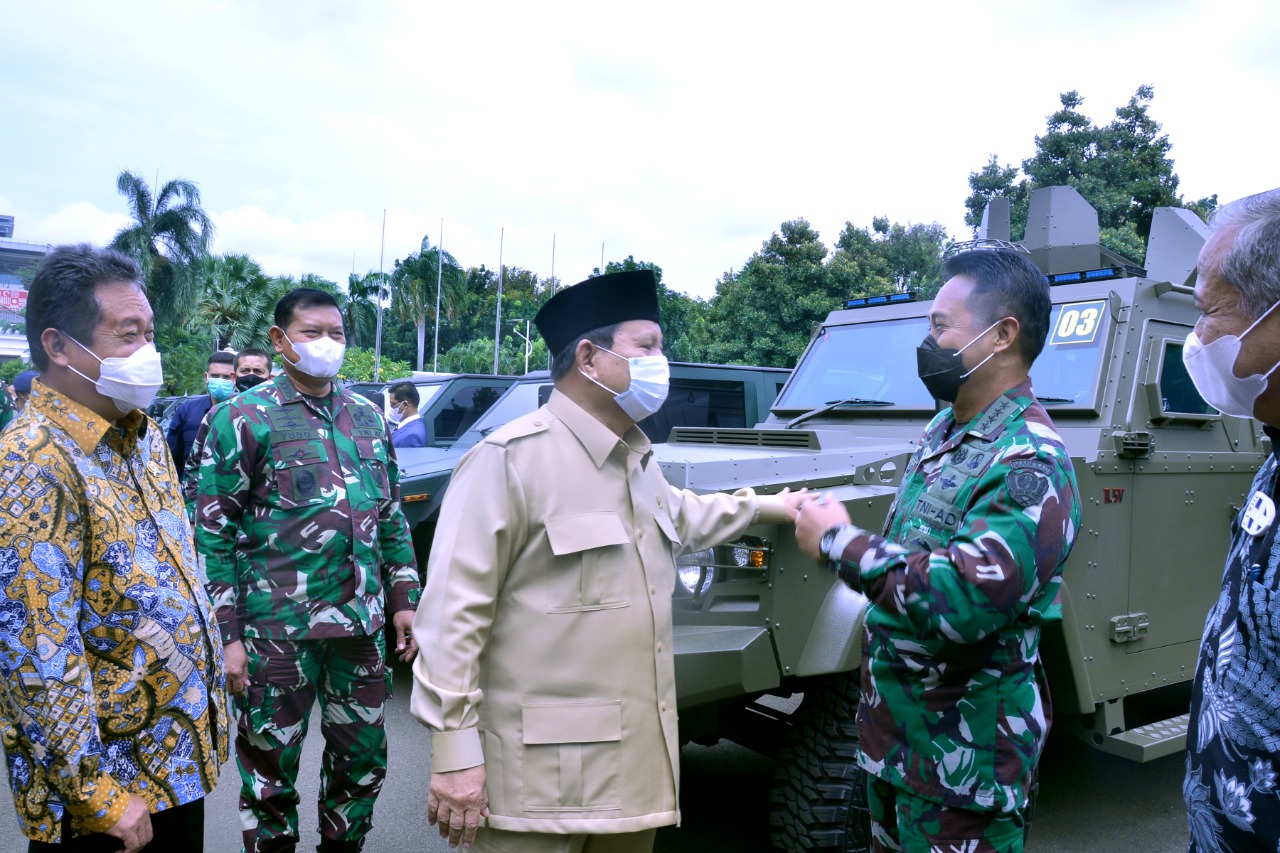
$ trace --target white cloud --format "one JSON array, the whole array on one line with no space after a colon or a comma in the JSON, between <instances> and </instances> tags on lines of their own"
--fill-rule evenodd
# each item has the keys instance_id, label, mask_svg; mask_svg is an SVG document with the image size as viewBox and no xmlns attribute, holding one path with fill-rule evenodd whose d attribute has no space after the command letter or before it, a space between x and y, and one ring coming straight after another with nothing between
<instances>
[{"instance_id":1,"label":"white cloud","mask_svg":"<svg viewBox=\"0 0 1280 853\"><path fill-rule=\"evenodd\" d=\"M807 217L830 245L847 219L865 227L876 214L913 222L938 221L960 234L967 176L993 154L1014 165L1029 155L1060 92L1077 88L1092 119L1103 123L1144 82L1157 86L1152 113L1169 132L1185 194L1234 197L1280 184L1269 147L1280 132L1280 114L1265 107L1280 96L1280 55L1273 48L1280 7L1255 0L1211 5L1183 0L1152 9L1093 0L1036 6L1018 2L877 4L649 3L642 7L576 3L356 4L319 0L304 7L221 0L199 6L125 0L115 4L84 4L71 21L57 4L23 4L6 12L1 74L24 85L0 89L0 113L10 128L0 178L23 236L32 240L107 239L126 221L113 179L120 169L197 181L218 229L215 251L250 253L271 273L314 272L338 281L378 266L382 209L387 208L386 267L445 226L445 247L466 266L498 264L499 230L504 229L506 262L548 275L554 234L557 276L575 282L600 263L600 242L611 261L630 255L661 264L671 286L708 297L723 270L739 267L786 218ZM156 55L181 56L157 72Z\"/></svg>"}]
</instances>

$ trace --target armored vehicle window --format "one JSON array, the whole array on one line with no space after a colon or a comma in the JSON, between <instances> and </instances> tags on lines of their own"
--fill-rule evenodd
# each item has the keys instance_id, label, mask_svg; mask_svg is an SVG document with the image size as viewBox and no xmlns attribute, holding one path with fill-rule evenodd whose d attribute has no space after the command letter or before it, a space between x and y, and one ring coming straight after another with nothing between
<instances>
[{"instance_id":1,"label":"armored vehicle window","mask_svg":"<svg viewBox=\"0 0 1280 853\"><path fill-rule=\"evenodd\" d=\"M466 447L476 444L484 437L496 429L517 418L534 411L541 405L540 390L546 389L549 395L552 385L549 379L546 383L519 383L511 387L472 427L459 441L457 446Z\"/></svg>"},{"instance_id":2,"label":"armored vehicle window","mask_svg":"<svg viewBox=\"0 0 1280 853\"><path fill-rule=\"evenodd\" d=\"M429 405L431 400L438 394L443 385L438 383L427 385L416 385L419 395L419 412L424 412Z\"/></svg>"},{"instance_id":3,"label":"armored vehicle window","mask_svg":"<svg viewBox=\"0 0 1280 853\"><path fill-rule=\"evenodd\" d=\"M1218 412L1202 398L1193 383L1184 365L1182 355L1184 345L1180 342L1164 341L1159 383L1159 389L1162 412L1168 414L1203 415L1214 415Z\"/></svg>"},{"instance_id":4,"label":"armored vehicle window","mask_svg":"<svg viewBox=\"0 0 1280 853\"><path fill-rule=\"evenodd\" d=\"M934 404L917 375L916 348L928 332L927 321L923 316L894 320L825 327L795 371L787 389L774 408L808 410L844 400L882 401L901 407L932 409Z\"/></svg>"},{"instance_id":5,"label":"armored vehicle window","mask_svg":"<svg viewBox=\"0 0 1280 853\"><path fill-rule=\"evenodd\" d=\"M460 389L449 402L447 407L436 416L434 423L434 436L436 442L452 443L492 406L504 389L500 388L471 386Z\"/></svg>"},{"instance_id":6,"label":"armored vehicle window","mask_svg":"<svg viewBox=\"0 0 1280 853\"><path fill-rule=\"evenodd\" d=\"M674 426L684 426L706 428L741 428L754 425L745 423L745 387L743 382L730 380L707 380L672 377L667 399L661 409L655 414L639 422L640 429L654 442L665 442Z\"/></svg>"},{"instance_id":7,"label":"armored vehicle window","mask_svg":"<svg viewBox=\"0 0 1280 853\"><path fill-rule=\"evenodd\" d=\"M1109 336L1110 316L1105 299L1055 305L1051 315L1050 332L1044 349L1030 370L1036 397L1047 406L1094 406L1101 356Z\"/></svg>"},{"instance_id":8,"label":"armored vehicle window","mask_svg":"<svg viewBox=\"0 0 1280 853\"><path fill-rule=\"evenodd\" d=\"M1162 341L1162 351L1160 357L1160 376L1157 380L1157 387L1160 391L1160 414L1174 418L1179 415L1212 416L1220 413L1201 398L1187 371L1187 365L1183 365L1183 341Z\"/></svg>"}]
</instances>

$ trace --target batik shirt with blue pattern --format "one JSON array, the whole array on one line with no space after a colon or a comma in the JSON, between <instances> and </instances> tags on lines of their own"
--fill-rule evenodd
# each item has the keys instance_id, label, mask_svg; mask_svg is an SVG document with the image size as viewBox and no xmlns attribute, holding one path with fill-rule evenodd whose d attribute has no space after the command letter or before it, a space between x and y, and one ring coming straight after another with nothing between
<instances>
[{"instance_id":1,"label":"batik shirt with blue pattern","mask_svg":"<svg viewBox=\"0 0 1280 853\"><path fill-rule=\"evenodd\" d=\"M222 649L211 602L205 593L170 454L161 431L137 409L113 424L36 380L27 406L0 439L0 728L13 798L23 832L31 839L59 843L63 814L70 812L72 835L106 831L121 819L130 794L140 797L152 813L196 801L211 791L228 753L228 722Z\"/></svg>"}]
</instances>

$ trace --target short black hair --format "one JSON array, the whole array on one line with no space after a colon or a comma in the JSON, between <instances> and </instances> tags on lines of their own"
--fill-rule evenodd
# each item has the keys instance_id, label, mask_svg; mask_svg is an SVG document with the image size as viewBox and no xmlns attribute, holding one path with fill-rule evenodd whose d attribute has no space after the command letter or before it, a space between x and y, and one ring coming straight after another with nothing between
<instances>
[{"instance_id":1,"label":"short black hair","mask_svg":"<svg viewBox=\"0 0 1280 853\"><path fill-rule=\"evenodd\" d=\"M238 370L241 360L246 357L259 357L265 360L269 371L272 365L272 357L269 353L262 349L254 347L245 347L236 354L233 361L233 369Z\"/></svg>"},{"instance_id":2,"label":"short black hair","mask_svg":"<svg viewBox=\"0 0 1280 853\"><path fill-rule=\"evenodd\" d=\"M333 295L325 291L313 288L300 287L289 291L277 302L274 313L274 324L283 330L294 318L295 310L316 307L332 307L340 311L340 307Z\"/></svg>"},{"instance_id":3,"label":"short black hair","mask_svg":"<svg viewBox=\"0 0 1280 853\"><path fill-rule=\"evenodd\" d=\"M420 395L416 387L412 382L406 381L400 381L391 385L388 389L393 404L403 402L407 400L411 403L416 411L420 404Z\"/></svg>"},{"instance_id":4,"label":"short black hair","mask_svg":"<svg viewBox=\"0 0 1280 853\"><path fill-rule=\"evenodd\" d=\"M974 286L968 297L967 306L980 325L987 326L1004 317L1014 317L1019 323L1019 340L1023 356L1029 368L1042 351L1049 331L1051 307L1049 286L1043 273L1022 253L1005 250L976 249L958 254L944 262L943 281L962 275L973 281Z\"/></svg>"},{"instance_id":5,"label":"short black hair","mask_svg":"<svg viewBox=\"0 0 1280 853\"><path fill-rule=\"evenodd\" d=\"M221 351L216 351L210 355L207 362L207 366L211 366L215 364L221 364L232 365L234 370L235 357L232 353Z\"/></svg>"},{"instance_id":6,"label":"short black hair","mask_svg":"<svg viewBox=\"0 0 1280 853\"><path fill-rule=\"evenodd\" d=\"M126 282L144 290L142 271L136 261L115 250L80 244L59 246L46 255L37 269L28 292L25 318L27 339L32 361L40 372L48 370L48 359L41 342L43 331L51 328L63 332L88 347L93 344L93 332L102 316L95 292L98 285L116 282Z\"/></svg>"},{"instance_id":7,"label":"short black hair","mask_svg":"<svg viewBox=\"0 0 1280 853\"><path fill-rule=\"evenodd\" d=\"M573 339L571 343L560 350L553 358L550 373L553 381L559 380L568 374L574 365L576 350L580 342L584 340L590 341L594 346L608 348L613 347L616 331L619 324L613 324L591 330Z\"/></svg>"}]
</instances>

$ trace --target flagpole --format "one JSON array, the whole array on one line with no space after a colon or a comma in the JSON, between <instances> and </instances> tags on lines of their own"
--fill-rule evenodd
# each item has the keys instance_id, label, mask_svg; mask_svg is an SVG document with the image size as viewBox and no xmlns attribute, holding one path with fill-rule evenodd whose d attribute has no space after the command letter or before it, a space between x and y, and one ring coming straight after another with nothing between
<instances>
[{"instance_id":1,"label":"flagpole","mask_svg":"<svg viewBox=\"0 0 1280 853\"><path fill-rule=\"evenodd\" d=\"M443 217L441 217L440 230L440 241L437 248L438 274L435 313L435 330L433 348L433 372L438 372L439 337L440 317L440 306L442 286L443 227Z\"/></svg>"},{"instance_id":2,"label":"flagpole","mask_svg":"<svg viewBox=\"0 0 1280 853\"><path fill-rule=\"evenodd\" d=\"M374 378L375 383L380 381L380 362L383 316L383 294L385 286L385 275L383 274L385 253L385 237L386 209L384 208L383 215L379 271L379 281L377 307Z\"/></svg>"},{"instance_id":3,"label":"flagpole","mask_svg":"<svg viewBox=\"0 0 1280 853\"><path fill-rule=\"evenodd\" d=\"M503 250L505 227L500 232L499 282L498 282L497 305L495 319L495 334L494 351L493 374L499 374L499 352L501 324L503 278Z\"/></svg>"}]
</instances>

